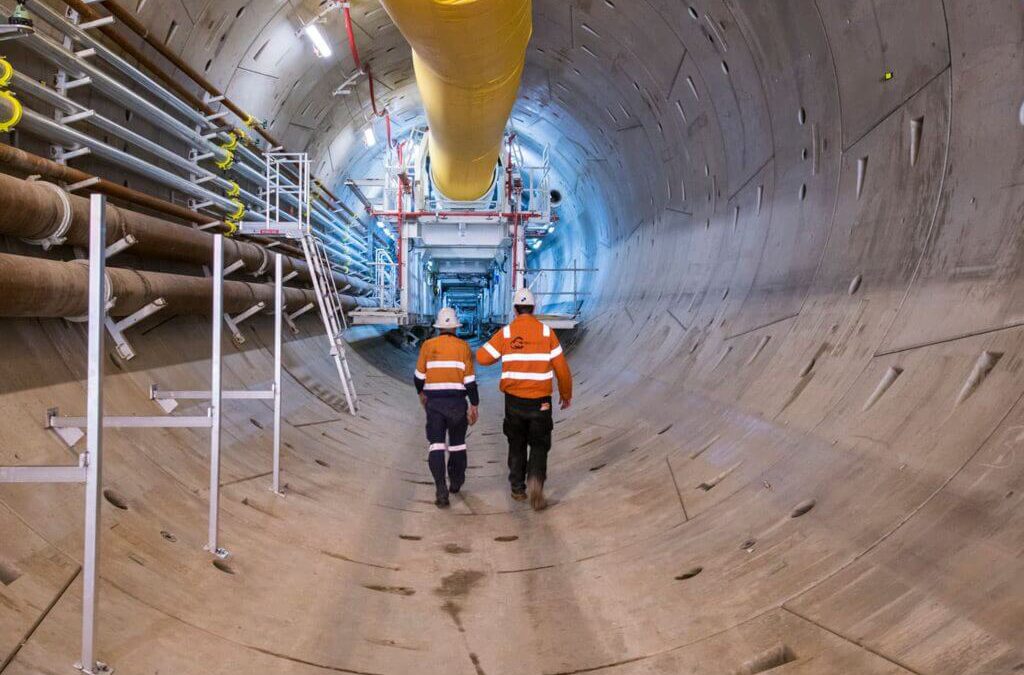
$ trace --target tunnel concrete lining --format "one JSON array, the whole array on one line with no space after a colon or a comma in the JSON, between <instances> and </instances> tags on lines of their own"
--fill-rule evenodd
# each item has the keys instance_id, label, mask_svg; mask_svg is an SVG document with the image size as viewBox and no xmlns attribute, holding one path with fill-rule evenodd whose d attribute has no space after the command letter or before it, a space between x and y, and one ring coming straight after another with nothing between
<instances>
[{"instance_id":1,"label":"tunnel concrete lining","mask_svg":"<svg viewBox=\"0 0 1024 675\"><path fill-rule=\"evenodd\" d=\"M552 142L570 224L535 258L542 267L593 261L581 328L563 337L578 386L574 407L556 417L547 511L535 513L508 498L501 405L493 372L482 377L482 415L469 438L469 482L448 513L434 508L419 406L410 379L415 356L377 337L355 343L352 363L364 406L356 417L346 413L315 320L285 341L284 498L269 492L271 408L259 402L235 401L224 408L222 539L233 555L223 562L204 554L208 459L206 439L196 431L112 431L107 434L98 655L121 673L461 674L828 673L1002 674L1024 670L1024 321L1021 317L1024 198L1024 9L1014 0L534 1L534 34L514 121L525 136ZM290 50L279 53L277 79L253 56L268 39L287 39L282 3L147 2L138 17L161 35L176 21L171 47L271 121L274 133L315 153L322 173L337 176L365 161L351 141L369 102L346 101L319 119L303 120L310 99L318 105L336 74ZM81 491L71 486L0 486L0 674L66 673L77 657L81 588ZM46 409L84 413L84 327L55 319L2 319L0 465L69 463L75 455L42 425ZM152 414L151 383L201 389L209 384L209 323L201 317L175 316L135 336L136 360L107 364L107 413ZM376 2L353 3L362 39L369 40L397 116L415 109L409 57ZM244 349L225 343L225 387L265 386L272 366L272 326L254 319Z\"/></svg>"}]
</instances>

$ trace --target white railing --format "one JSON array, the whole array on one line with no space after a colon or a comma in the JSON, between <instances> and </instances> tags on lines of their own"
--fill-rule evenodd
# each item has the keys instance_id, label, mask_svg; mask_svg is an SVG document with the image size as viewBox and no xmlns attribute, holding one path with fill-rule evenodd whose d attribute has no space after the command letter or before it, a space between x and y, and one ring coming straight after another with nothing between
<instances>
[{"instance_id":1,"label":"white railing","mask_svg":"<svg viewBox=\"0 0 1024 675\"><path fill-rule=\"evenodd\" d=\"M398 287L398 265L386 249L381 248L376 251L373 266L375 270L375 285L374 296L377 307L390 309L399 307L400 302Z\"/></svg>"}]
</instances>

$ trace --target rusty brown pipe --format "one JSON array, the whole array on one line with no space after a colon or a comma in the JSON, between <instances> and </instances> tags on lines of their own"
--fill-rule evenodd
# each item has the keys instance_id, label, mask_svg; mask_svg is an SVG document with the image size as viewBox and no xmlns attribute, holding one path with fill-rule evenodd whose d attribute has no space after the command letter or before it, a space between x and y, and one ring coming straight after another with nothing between
<instances>
[{"instance_id":1,"label":"rusty brown pipe","mask_svg":"<svg viewBox=\"0 0 1024 675\"><path fill-rule=\"evenodd\" d=\"M88 266L85 260L66 262L0 253L0 317L78 317L88 313ZM129 315L162 297L173 314L210 314L212 300L212 284L209 278L115 268L108 268L109 296L116 299L109 314L119 317ZM229 313L240 313L263 301L269 310L273 308L274 285L232 281L224 281L224 310ZM284 288L285 306L294 311L316 301L313 291L291 288ZM349 310L366 303L364 299L341 296L342 308Z\"/></svg>"},{"instance_id":2,"label":"rusty brown pipe","mask_svg":"<svg viewBox=\"0 0 1024 675\"><path fill-rule=\"evenodd\" d=\"M53 184L23 180L0 173L0 201L5 207L5 217L0 220L0 233L36 242L59 235L69 245L84 247L88 245L89 221L89 202L86 198L67 194ZM181 262L209 264L213 249L213 235L197 229L186 228L149 216L108 204L107 211L108 246L130 234L136 241L130 252L142 257ZM270 268L271 257L267 250L255 244L228 238L224 246L224 258L226 267L241 260L247 273L266 273ZM284 257L284 274L296 271L302 279L310 279L305 261ZM349 285L354 293L370 291L369 285L357 279L336 273L334 278L339 285Z\"/></svg>"},{"instance_id":3,"label":"rusty brown pipe","mask_svg":"<svg viewBox=\"0 0 1024 675\"><path fill-rule=\"evenodd\" d=\"M187 208L93 175L67 165L63 165L40 156L0 142L0 165L26 175L36 175L51 181L60 181L70 184L94 180L99 181L90 185L90 190L104 194L124 202L186 221L205 225L222 222L217 219ZM294 256L302 257L303 253L300 249L286 244L279 244L276 251ZM262 237L250 237L249 240L266 246L274 241ZM226 233L227 227L221 224L206 231Z\"/></svg>"}]
</instances>

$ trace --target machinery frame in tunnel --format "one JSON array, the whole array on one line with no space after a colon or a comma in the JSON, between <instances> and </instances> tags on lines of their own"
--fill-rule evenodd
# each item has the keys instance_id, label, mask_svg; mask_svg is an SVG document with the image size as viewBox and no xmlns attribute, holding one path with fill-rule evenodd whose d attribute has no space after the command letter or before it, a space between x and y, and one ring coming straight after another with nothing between
<instances>
[{"instance_id":1,"label":"machinery frame in tunnel","mask_svg":"<svg viewBox=\"0 0 1024 675\"><path fill-rule=\"evenodd\" d=\"M463 674L828 673L1003 674L1024 669L1024 499L1021 286L1022 273L1024 34L1020 4L1011 0L806 1L534 0L534 35L512 124L525 143L552 145L564 222L531 259L539 268L563 268L572 260L593 269L577 335L563 337L578 384L574 407L556 415L547 511L534 513L508 499L497 382L483 372L481 422L469 435L469 482L448 513L434 508L410 353L376 336L355 343L352 358L364 409L347 415L312 318L285 342L285 499L267 491L269 407L260 401L225 408L222 537L234 556L216 566L203 552L208 457L196 431L109 432L98 657L125 673ZM344 53L323 64L295 46L289 10L269 2L147 3L134 15L157 34L168 35L174 52L260 116L286 144L306 147L335 185L378 159L358 142L369 102L329 97L351 68ZM0 673L13 675L66 672L75 659L80 606L81 494L72 487L1 486L0 491ZM1 464L67 463L68 451L41 426L46 408L82 409L84 330L57 319L5 318L0 325ZM136 361L111 363L106 387L111 410L152 415L147 389L154 380L197 389L208 385L208 321L183 315L142 327ZM409 55L375 1L352 2L357 29L399 133L419 123ZM247 325L244 350L225 342L225 386L238 386L271 369L271 326L258 318ZM119 177L92 159L94 175ZM567 290L557 278L543 292Z\"/></svg>"}]
</instances>

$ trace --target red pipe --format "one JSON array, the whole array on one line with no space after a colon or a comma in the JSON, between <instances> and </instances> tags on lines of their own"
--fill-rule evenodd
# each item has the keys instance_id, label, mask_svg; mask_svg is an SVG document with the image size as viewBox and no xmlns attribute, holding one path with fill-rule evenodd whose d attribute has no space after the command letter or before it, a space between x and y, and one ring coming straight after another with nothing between
<instances>
[{"instance_id":1,"label":"red pipe","mask_svg":"<svg viewBox=\"0 0 1024 675\"><path fill-rule=\"evenodd\" d=\"M425 211L412 211L408 212L371 210L370 214L377 217L391 217L402 216L406 218L421 218L435 216L440 219L481 216L486 217L495 217L503 219L525 219L538 218L544 215L538 212L519 212L473 211L443 211L439 212Z\"/></svg>"},{"instance_id":2,"label":"red pipe","mask_svg":"<svg viewBox=\"0 0 1024 675\"><path fill-rule=\"evenodd\" d=\"M513 292L518 290L515 286L518 274L518 248L519 226L519 218L515 217L513 220L513 244L512 248L513 252L512 263L512 277L511 282L513 286Z\"/></svg>"},{"instance_id":3,"label":"red pipe","mask_svg":"<svg viewBox=\"0 0 1024 675\"><path fill-rule=\"evenodd\" d=\"M355 40L353 26L349 4L345 3L343 10L346 29L350 50L357 70L362 70L361 62Z\"/></svg>"},{"instance_id":4,"label":"red pipe","mask_svg":"<svg viewBox=\"0 0 1024 675\"><path fill-rule=\"evenodd\" d=\"M389 150L392 146L392 138L390 114L386 109L381 113L378 109L375 94L375 90L373 76L369 64L363 65L361 61L354 35L353 22L351 16L350 6L347 2L343 7L343 9L346 31L350 50L356 69L365 72L368 78L371 103L372 108L375 116L385 118L387 133L387 142Z\"/></svg>"},{"instance_id":5,"label":"red pipe","mask_svg":"<svg viewBox=\"0 0 1024 675\"><path fill-rule=\"evenodd\" d=\"M397 270L398 276L396 286L399 293L401 293L403 286L403 268L404 262L403 258L404 248L404 241L403 196L403 183L400 179L398 182L398 219L397 226L398 232L396 261L397 259Z\"/></svg>"}]
</instances>

